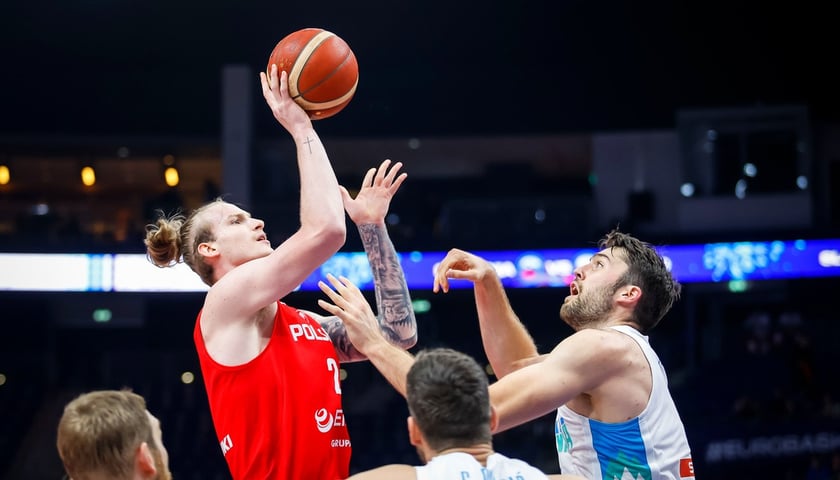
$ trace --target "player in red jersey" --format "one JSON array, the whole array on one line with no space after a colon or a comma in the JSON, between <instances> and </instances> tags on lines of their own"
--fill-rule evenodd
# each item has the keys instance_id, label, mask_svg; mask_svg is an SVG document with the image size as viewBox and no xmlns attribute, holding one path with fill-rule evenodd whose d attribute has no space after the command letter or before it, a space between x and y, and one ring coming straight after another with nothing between
<instances>
[{"instance_id":1,"label":"player in red jersey","mask_svg":"<svg viewBox=\"0 0 840 480\"><path fill-rule=\"evenodd\" d=\"M210 287L196 322L194 337L214 424L222 452L234 479L335 479L348 477L351 446L342 408L338 363L365 359L349 341L342 320L292 308L281 300L338 251L346 239L345 210L358 228L373 273L380 329L394 344L406 349L417 343L416 324L405 279L384 222L391 199L407 175L398 173L402 165L388 161L369 170L355 199L339 185L326 152L306 113L289 97L286 75L273 66L269 75L260 73L263 94L276 119L291 134L296 145L300 182L300 228L276 248L272 248L263 229L265 224L237 206L219 199L193 211L189 216L163 216L147 229L146 242L149 258L158 266L168 266L182 258Z\"/></svg>"}]
</instances>

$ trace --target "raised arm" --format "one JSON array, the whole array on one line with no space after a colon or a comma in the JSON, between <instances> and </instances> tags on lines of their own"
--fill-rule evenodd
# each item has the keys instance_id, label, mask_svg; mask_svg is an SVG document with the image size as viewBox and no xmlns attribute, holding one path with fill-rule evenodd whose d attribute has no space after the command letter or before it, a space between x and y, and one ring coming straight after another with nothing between
<instances>
[{"instance_id":1,"label":"raised arm","mask_svg":"<svg viewBox=\"0 0 840 480\"><path fill-rule=\"evenodd\" d=\"M286 71L278 74L277 66L272 66L270 74L260 73L263 94L275 118L290 134L296 146L300 183L300 228L268 255L248 261L236 257L236 252L227 252L225 268L231 268L208 292L202 319L202 329L207 337L217 328L225 328L230 325L252 321L255 313L290 293L324 262L336 253L345 242L346 224L339 185L324 147L305 111L289 96ZM255 242L262 227L262 223L246 217L232 220L253 225Z\"/></svg>"},{"instance_id":2,"label":"raised arm","mask_svg":"<svg viewBox=\"0 0 840 480\"><path fill-rule=\"evenodd\" d=\"M358 228L363 246L367 255L373 276L379 324L385 338L393 344L403 349L412 348L417 340L416 320L404 273L386 227L385 220L391 200L407 175L398 173L403 164L399 162L392 164L390 160L384 160L378 168L369 169L355 198L342 186L341 190L345 209ZM322 324L331 337L339 355L339 359L345 362L363 360L367 357L359 352L347 338L346 330L339 318L333 317L323 319Z\"/></svg>"},{"instance_id":3,"label":"raised arm","mask_svg":"<svg viewBox=\"0 0 840 480\"><path fill-rule=\"evenodd\" d=\"M511 306L500 279L493 265L480 257L458 249L451 249L436 269L433 287L433 292L449 292L449 279L464 279L473 282L475 298L482 340L485 352L497 377L501 378L511 372L539 358L535 343L525 327L520 321Z\"/></svg>"}]
</instances>

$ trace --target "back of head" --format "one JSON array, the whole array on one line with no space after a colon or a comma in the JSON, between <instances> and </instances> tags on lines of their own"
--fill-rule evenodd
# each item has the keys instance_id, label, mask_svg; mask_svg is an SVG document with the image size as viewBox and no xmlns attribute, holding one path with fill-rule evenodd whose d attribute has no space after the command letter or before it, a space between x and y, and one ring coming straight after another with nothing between
<instances>
[{"instance_id":1,"label":"back of head","mask_svg":"<svg viewBox=\"0 0 840 480\"><path fill-rule=\"evenodd\" d=\"M655 327L678 299L681 291L681 286L672 276L663 259L650 245L616 229L608 233L599 243L600 249L615 248L621 249L617 253L628 265L628 272L617 282L616 287L629 284L640 286L642 294L634 313L634 321L644 333Z\"/></svg>"},{"instance_id":2,"label":"back of head","mask_svg":"<svg viewBox=\"0 0 840 480\"><path fill-rule=\"evenodd\" d=\"M145 442L150 446L154 445L152 428L147 412L145 401L141 396L127 390L107 390L90 392L81 395L66 405L58 426L57 441L58 451L67 472L73 480L84 480L91 477L120 479L131 477L134 466L134 456L141 443Z\"/></svg>"},{"instance_id":3,"label":"back of head","mask_svg":"<svg viewBox=\"0 0 840 480\"><path fill-rule=\"evenodd\" d=\"M213 268L205 262L195 249L200 243L214 240L212 228L202 218L203 213L224 202L221 198L217 199L194 210L187 216L177 213L168 216L163 212L159 212L159 218L152 224L147 225L144 243L147 249L147 256L152 263L159 267L169 267L183 261L210 287L213 283Z\"/></svg>"},{"instance_id":4,"label":"back of head","mask_svg":"<svg viewBox=\"0 0 840 480\"><path fill-rule=\"evenodd\" d=\"M438 450L456 447L462 447L491 442L490 419L490 404L487 375L473 358L451 349L439 348L420 351L407 375L407 400L409 412L431 448Z\"/></svg>"}]
</instances>

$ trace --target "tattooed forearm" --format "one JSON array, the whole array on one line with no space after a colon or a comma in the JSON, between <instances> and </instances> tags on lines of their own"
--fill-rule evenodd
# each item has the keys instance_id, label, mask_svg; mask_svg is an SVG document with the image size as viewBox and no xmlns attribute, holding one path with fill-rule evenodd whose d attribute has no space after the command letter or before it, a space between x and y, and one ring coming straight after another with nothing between
<instances>
[{"instance_id":1,"label":"tattooed forearm","mask_svg":"<svg viewBox=\"0 0 840 480\"><path fill-rule=\"evenodd\" d=\"M403 348L409 348L415 345L417 340L417 331L415 315L412 306L409 292L397 254L384 226L372 224L358 225L359 233L370 264L374 280L378 317L382 331L391 342Z\"/></svg>"},{"instance_id":2,"label":"tattooed forearm","mask_svg":"<svg viewBox=\"0 0 840 480\"><path fill-rule=\"evenodd\" d=\"M351 342L347 334L345 324L337 317L329 317L328 321L321 324L322 328L327 332L333 344L340 362L351 362L366 359L365 355L359 352Z\"/></svg>"}]
</instances>

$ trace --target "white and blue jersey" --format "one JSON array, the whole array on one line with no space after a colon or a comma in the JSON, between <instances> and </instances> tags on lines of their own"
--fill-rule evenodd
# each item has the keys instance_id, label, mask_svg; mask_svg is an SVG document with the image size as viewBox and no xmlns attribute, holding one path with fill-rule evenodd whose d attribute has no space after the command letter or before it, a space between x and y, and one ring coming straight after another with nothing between
<instances>
[{"instance_id":1,"label":"white and blue jersey","mask_svg":"<svg viewBox=\"0 0 840 480\"><path fill-rule=\"evenodd\" d=\"M612 328L633 338L642 349L652 371L652 388L649 402L638 417L619 423L604 423L585 417L564 406L558 407L555 425L555 436L561 472L565 474L576 474L592 480L626 480L693 479L694 475L690 449L683 425L668 389L666 373L658 357L649 344L648 337L628 326L613 326Z\"/></svg>"},{"instance_id":2,"label":"white and blue jersey","mask_svg":"<svg viewBox=\"0 0 840 480\"><path fill-rule=\"evenodd\" d=\"M547 476L541 471L521 460L509 458L499 453L493 453L487 458L486 467L482 466L472 455L461 452L453 452L433 457L426 465L415 467L416 476L417 480L547 480Z\"/></svg>"}]
</instances>

